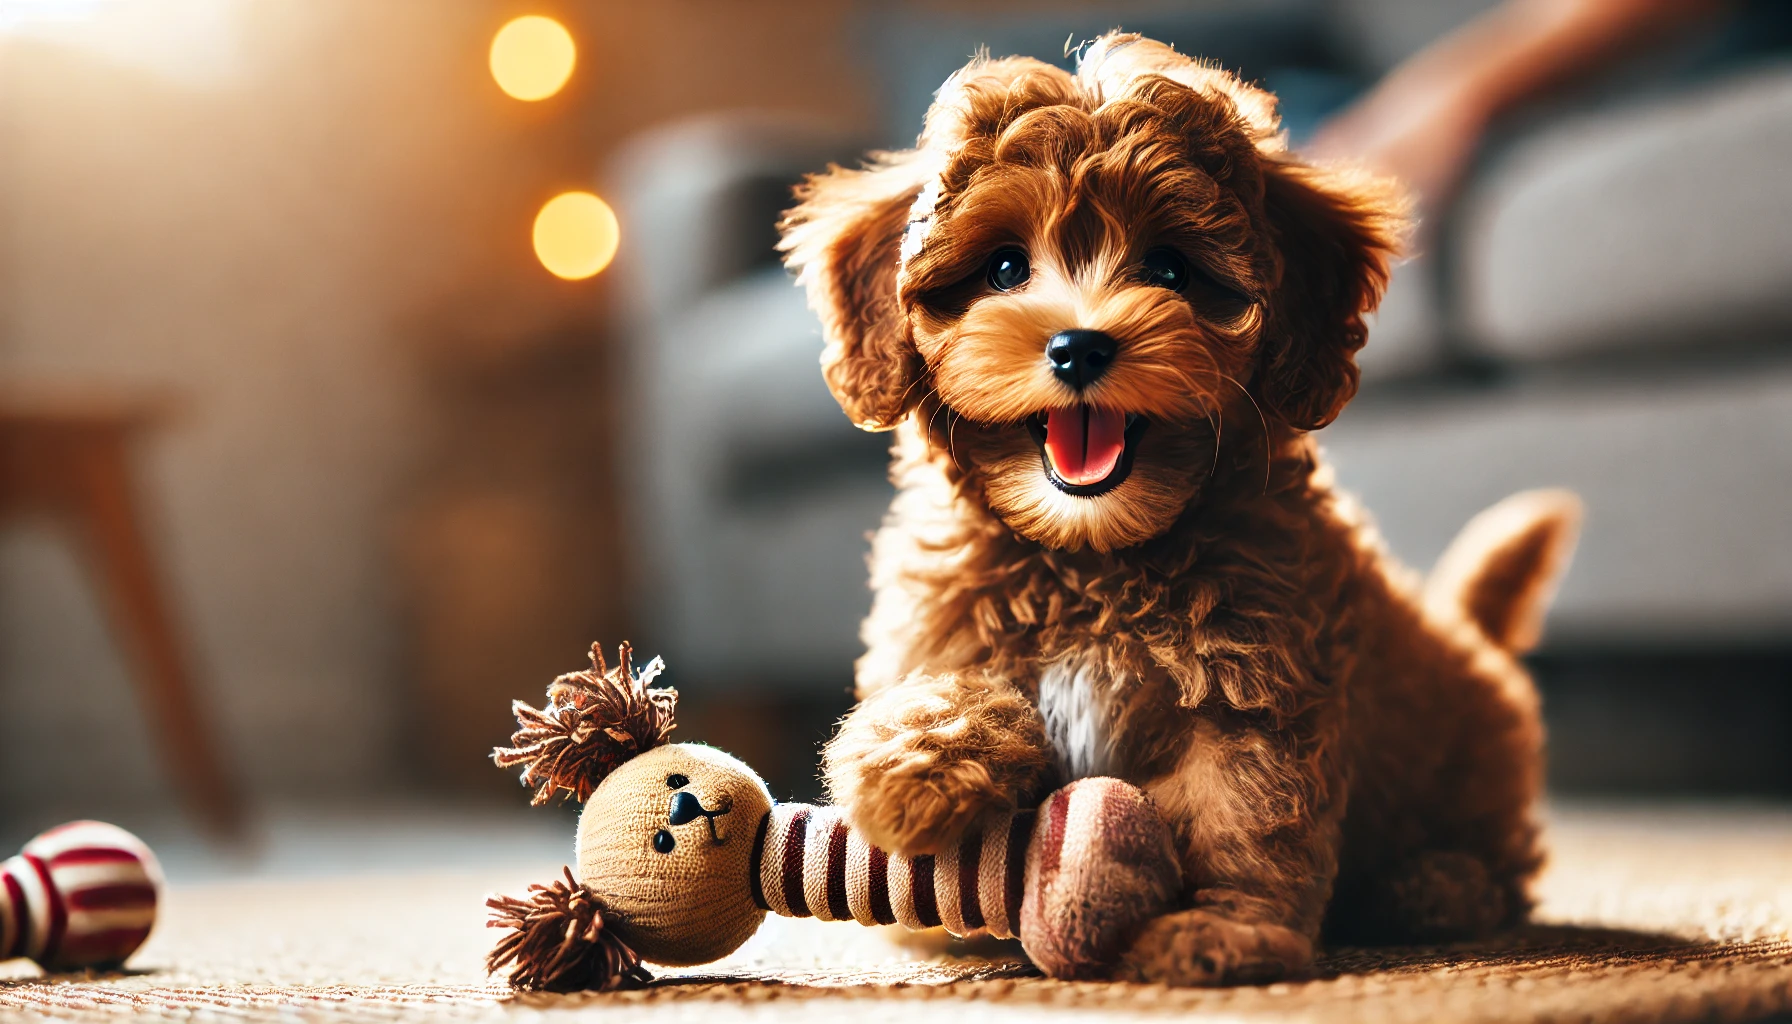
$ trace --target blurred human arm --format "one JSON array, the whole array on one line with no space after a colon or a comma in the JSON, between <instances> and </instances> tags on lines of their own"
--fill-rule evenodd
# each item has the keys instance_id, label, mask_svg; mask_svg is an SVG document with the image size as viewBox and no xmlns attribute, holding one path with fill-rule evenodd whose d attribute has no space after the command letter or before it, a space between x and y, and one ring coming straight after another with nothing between
<instances>
[{"instance_id":1,"label":"blurred human arm","mask_svg":"<svg viewBox=\"0 0 1792 1024\"><path fill-rule=\"evenodd\" d=\"M1362 99L1321 128L1306 152L1322 159L1357 159L1373 170L1399 178L1414 192L1423 208L1434 208L1452 195L1489 123L1503 112L1564 85L1686 25L1711 16L1729 5L1723 0L1508 0L1408 59Z\"/></svg>"}]
</instances>

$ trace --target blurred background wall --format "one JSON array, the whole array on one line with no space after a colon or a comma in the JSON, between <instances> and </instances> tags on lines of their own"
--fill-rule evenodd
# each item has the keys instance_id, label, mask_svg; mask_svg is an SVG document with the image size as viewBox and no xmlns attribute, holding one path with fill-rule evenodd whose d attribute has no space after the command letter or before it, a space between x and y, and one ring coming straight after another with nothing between
<instances>
[{"instance_id":1,"label":"blurred background wall","mask_svg":"<svg viewBox=\"0 0 1792 1024\"><path fill-rule=\"evenodd\" d=\"M166 392L180 414L141 447L141 482L166 575L230 753L258 794L343 793L441 774L486 780L480 745L503 735L508 698L537 695L553 673L579 667L590 639L621 639L628 621L603 408L613 389L603 281L562 282L543 271L530 250L530 219L549 195L586 186L616 142L645 125L717 105L793 106L849 123L864 102L840 40L842 4L547 4L174 1L152 5L75 1L0 8L0 379L22 388L104 385ZM52 522L11 523L0 543L0 808L165 800L168 793L120 653L71 539ZM500 93L486 67L491 35L513 15L553 13L578 35L582 59L566 91L544 102L523 104ZM467 758L436 757L444 728L461 738Z\"/></svg>"},{"instance_id":2,"label":"blurred background wall","mask_svg":"<svg viewBox=\"0 0 1792 1024\"><path fill-rule=\"evenodd\" d=\"M814 371L820 336L772 253L772 223L802 171L911 138L933 87L979 45L1062 62L1066 42L1123 24L1220 60L1279 91L1298 141L1411 54L1490 6L1369 0L1091 4L670 0L658 3L291 0L21 0L0 5L0 381L20 393L103 387L165 396L177 414L138 446L138 482L159 562L226 752L256 800L341 797L382 790L517 794L481 757L506 731L505 703L580 665L589 641L629 638L666 655L687 703L682 734L735 748L785 792L810 793L815 744L847 702L868 532L888 499L881 442L846 425ZM1788 793L1792 766L1779 738L1792 715L1792 505L1788 191L1777 169L1792 152L1786 67L1776 56L1701 77L1687 72L1716 30L1670 39L1659 69L1628 67L1500 126L1424 256L1403 268L1367 352L1360 404L1327 437L1346 485L1362 490L1399 552L1423 567L1467 514L1512 487L1559 483L1590 491L1588 546L1564 590L1563 626L1540 657L1563 789ZM0 815L95 814L172 799L124 654L68 530L39 516L0 533ZM622 241L615 267L585 281L560 281L535 261L529 224L544 201L568 189L595 189L618 210ZM538 103L507 98L486 69L493 32L522 13L556 17L578 42L578 65L564 90ZM1729 169L1674 176L1688 129Z\"/></svg>"}]
</instances>

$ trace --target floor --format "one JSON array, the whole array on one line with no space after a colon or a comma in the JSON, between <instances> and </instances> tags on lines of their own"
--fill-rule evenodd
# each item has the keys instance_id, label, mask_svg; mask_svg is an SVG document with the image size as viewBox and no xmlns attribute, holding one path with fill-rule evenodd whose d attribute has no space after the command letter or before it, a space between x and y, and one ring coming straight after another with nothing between
<instances>
[{"instance_id":1,"label":"floor","mask_svg":"<svg viewBox=\"0 0 1792 1024\"><path fill-rule=\"evenodd\" d=\"M1198 1012L1204 1020L1321 1021L1520 1020L1751 1020L1792 1009L1792 808L1763 805L1569 805L1551 812L1552 860L1536 925L1496 941L1461 947L1331 951L1310 981L1216 991L1051 982L1000 949L950 951L855 925L774 919L737 955L704 969L658 972L661 982L643 991L599 995L516 996L482 973L484 897L549 879L570 850L571 818L557 813L482 813L397 805L348 811L288 808L268 816L260 851L229 856L140 825L164 857L171 885L159 929L123 974L44 978L25 961L0 965L0 1014L96 1019L127 1015L203 1020L448 1018L474 1020L796 1020L913 1021L917 1010L936 1020L1112 1020Z\"/></svg>"}]
</instances>

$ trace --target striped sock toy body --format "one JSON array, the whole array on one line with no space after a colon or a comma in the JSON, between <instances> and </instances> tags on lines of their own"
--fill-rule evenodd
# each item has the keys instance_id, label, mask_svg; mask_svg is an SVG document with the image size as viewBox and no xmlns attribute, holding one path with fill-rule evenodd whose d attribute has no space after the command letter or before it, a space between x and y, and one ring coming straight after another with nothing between
<instances>
[{"instance_id":1,"label":"striped sock toy body","mask_svg":"<svg viewBox=\"0 0 1792 1024\"><path fill-rule=\"evenodd\" d=\"M959 937L981 931L999 938L1017 937L1040 969L1055 977L1088 977L1112 961L1140 924L1169 909L1181 886L1180 869L1170 835L1146 797L1136 788L1114 779L1092 777L1058 790L1038 809L986 816L940 854L912 856L888 853L871 845L850 826L840 808L792 804L775 805L760 821L750 871L755 906L785 916L922 928L941 927Z\"/></svg>"},{"instance_id":2,"label":"striped sock toy body","mask_svg":"<svg viewBox=\"0 0 1792 1024\"><path fill-rule=\"evenodd\" d=\"M1033 811L996 815L983 820L948 850L938 855L893 855L871 845L848 825L840 808L783 803L774 807L761 822L752 871L754 904L779 915L831 921L855 920L864 925L900 924L913 929L941 927L959 937L981 930L1000 939L1020 935L1027 852L1036 815Z\"/></svg>"}]
</instances>

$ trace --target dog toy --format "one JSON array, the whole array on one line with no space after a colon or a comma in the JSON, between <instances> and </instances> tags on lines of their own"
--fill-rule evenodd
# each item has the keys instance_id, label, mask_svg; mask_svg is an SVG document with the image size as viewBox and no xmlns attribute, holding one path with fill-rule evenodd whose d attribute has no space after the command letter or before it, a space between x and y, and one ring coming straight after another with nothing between
<instances>
[{"instance_id":1,"label":"dog toy","mask_svg":"<svg viewBox=\"0 0 1792 1024\"><path fill-rule=\"evenodd\" d=\"M890 853L868 844L835 807L774 803L763 781L743 762L711 746L670 742L677 692L649 686L664 668L657 658L637 673L626 643L612 669L594 644L591 670L561 676L550 686L545 709L514 701L518 732L492 756L500 767L519 767L537 806L559 794L583 801L574 861L560 881L531 887L528 898L490 898L490 926L507 930L487 959L489 971L507 968L514 987L567 990L636 986L651 980L642 961L684 967L718 960L743 944L770 913L823 920L943 928L953 934L1016 937L1035 964L1052 977L1097 977L1143 923L1167 910L1181 887L1180 869L1169 831L1144 793L1114 778L1083 779L1049 795L1038 808L985 816L948 850L919 857Z\"/></svg>"},{"instance_id":2,"label":"dog toy","mask_svg":"<svg viewBox=\"0 0 1792 1024\"><path fill-rule=\"evenodd\" d=\"M119 965L143 944L154 925L162 881L160 866L150 849L134 835L115 825L94 821L76 821L44 832L27 843L20 854L0 863L0 959L28 957L50 972Z\"/></svg>"}]
</instances>

